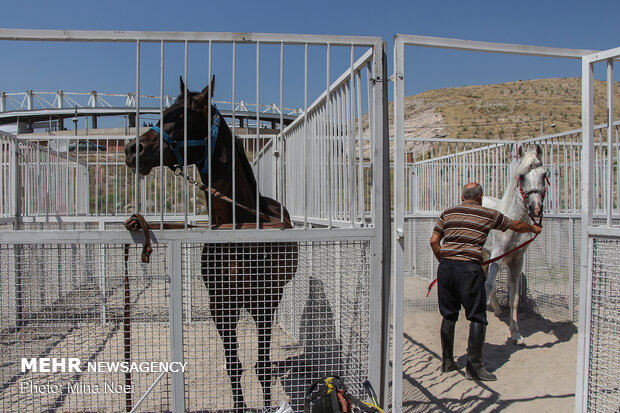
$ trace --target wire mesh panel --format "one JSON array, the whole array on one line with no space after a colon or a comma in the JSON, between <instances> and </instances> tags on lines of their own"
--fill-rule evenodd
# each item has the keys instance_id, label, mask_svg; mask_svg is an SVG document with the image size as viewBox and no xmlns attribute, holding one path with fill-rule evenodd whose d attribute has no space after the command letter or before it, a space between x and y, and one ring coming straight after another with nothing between
<instances>
[{"instance_id":1,"label":"wire mesh panel","mask_svg":"<svg viewBox=\"0 0 620 413\"><path fill-rule=\"evenodd\" d=\"M295 411L302 411L305 392L312 381L324 375L340 375L354 394L362 395L362 382L368 377L370 252L368 242L336 241L332 242L267 243L248 243L188 245L184 248L184 334L185 358L189 365L185 375L186 389L186 408L192 411L201 410L242 409L244 404L249 408L259 409L279 406L281 401L288 401Z\"/></svg>"},{"instance_id":2,"label":"wire mesh panel","mask_svg":"<svg viewBox=\"0 0 620 413\"><path fill-rule=\"evenodd\" d=\"M620 258L617 253L620 249L620 239L593 239L592 291L591 295L590 346L587 395L588 411L601 412L617 412L620 405L620 270Z\"/></svg>"},{"instance_id":3,"label":"wire mesh panel","mask_svg":"<svg viewBox=\"0 0 620 413\"><path fill-rule=\"evenodd\" d=\"M575 219L545 218L543 231L529 247L526 253L526 259L523 271L526 277L526 307L531 310L552 320L563 321L567 320L576 321L578 312L578 290L579 268L581 250L579 232L580 228L575 228Z\"/></svg>"},{"instance_id":4,"label":"wire mesh panel","mask_svg":"<svg viewBox=\"0 0 620 413\"><path fill-rule=\"evenodd\" d=\"M139 263L139 250L132 246L127 260L127 276L125 270L125 249L123 245L84 244L49 244L45 245L1 245L0 250L3 264L0 268L1 311L0 372L2 387L0 394L0 408L4 411L56 411L60 412L111 411L127 411L155 380L169 358L168 297L166 263L156 258L149 266ZM169 410L169 390L164 379L142 406L149 411ZM157 247L154 256L165 257L165 247Z\"/></svg>"},{"instance_id":5,"label":"wire mesh panel","mask_svg":"<svg viewBox=\"0 0 620 413\"><path fill-rule=\"evenodd\" d=\"M544 223L544 230L528 248L523 269L525 288L520 290L521 300L526 302L526 309L556 321L576 321L578 313L579 291L579 268L581 248L579 242L580 220L573 218L545 218ZM436 294L433 290L426 298L428 284L436 277L437 262L430 248L429 241L437 218L408 218L405 222L405 263L404 267L405 279L405 310L409 312L436 310ZM499 304L507 308L509 296L508 285L508 273L505 266L501 264L496 283L496 292Z\"/></svg>"}]
</instances>

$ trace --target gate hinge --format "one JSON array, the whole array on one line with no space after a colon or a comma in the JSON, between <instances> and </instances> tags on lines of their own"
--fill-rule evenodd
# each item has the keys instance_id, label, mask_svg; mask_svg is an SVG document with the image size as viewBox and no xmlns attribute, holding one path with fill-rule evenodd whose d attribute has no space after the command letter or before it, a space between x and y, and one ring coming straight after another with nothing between
<instances>
[{"instance_id":1,"label":"gate hinge","mask_svg":"<svg viewBox=\"0 0 620 413\"><path fill-rule=\"evenodd\" d=\"M376 77L371 79L371 82L373 85L377 83L378 82L387 82L391 80L390 78L386 79L381 79L380 77Z\"/></svg>"}]
</instances>

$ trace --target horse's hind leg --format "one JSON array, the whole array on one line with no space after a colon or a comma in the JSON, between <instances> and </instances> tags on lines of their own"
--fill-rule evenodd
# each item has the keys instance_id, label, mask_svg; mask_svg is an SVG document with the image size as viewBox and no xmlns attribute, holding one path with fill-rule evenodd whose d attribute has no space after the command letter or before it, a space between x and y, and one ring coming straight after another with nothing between
<instances>
[{"instance_id":1,"label":"horse's hind leg","mask_svg":"<svg viewBox=\"0 0 620 413\"><path fill-rule=\"evenodd\" d=\"M271 407L271 392L272 366L270 356L273 316L273 309L269 308L259 310L258 314L254 315L254 319L258 329L258 360L255 367L255 370L262 388L263 393L264 407L267 409ZM275 305L272 303L266 302L266 306Z\"/></svg>"},{"instance_id":2,"label":"horse's hind leg","mask_svg":"<svg viewBox=\"0 0 620 413\"><path fill-rule=\"evenodd\" d=\"M235 409L246 409L244 401L241 383L242 369L242 365L239 359L238 352L237 326L239 318L239 310L233 306L222 306L221 303L211 304L211 312L213 317L219 334L222 339L225 353L226 363L226 367L231 385L234 404ZM212 299L212 303L216 301Z\"/></svg>"},{"instance_id":3,"label":"horse's hind leg","mask_svg":"<svg viewBox=\"0 0 620 413\"><path fill-rule=\"evenodd\" d=\"M487 305L490 304L494 311L496 315L500 316L501 310L499 304L497 300L495 286L496 277L499 270L500 264L495 262L488 265L487 279L485 283L485 289L487 301Z\"/></svg>"}]
</instances>

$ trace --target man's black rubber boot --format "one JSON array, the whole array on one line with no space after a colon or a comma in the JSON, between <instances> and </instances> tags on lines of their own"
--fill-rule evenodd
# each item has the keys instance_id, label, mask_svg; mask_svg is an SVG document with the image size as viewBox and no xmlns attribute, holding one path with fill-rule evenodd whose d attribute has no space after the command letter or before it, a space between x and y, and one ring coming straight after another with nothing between
<instances>
[{"instance_id":1,"label":"man's black rubber boot","mask_svg":"<svg viewBox=\"0 0 620 413\"><path fill-rule=\"evenodd\" d=\"M471 322L470 327L467 353L466 378L472 380L492 381L497 380L497 377L493 374L487 371L483 366L483 351L485 339L486 325L478 322Z\"/></svg>"},{"instance_id":2,"label":"man's black rubber boot","mask_svg":"<svg viewBox=\"0 0 620 413\"><path fill-rule=\"evenodd\" d=\"M441 369L443 373L451 371L458 370L458 366L454 361L453 354L454 340L455 326L456 322L448 320L444 318L442 320L440 334L441 338L442 352L442 367Z\"/></svg>"}]
</instances>

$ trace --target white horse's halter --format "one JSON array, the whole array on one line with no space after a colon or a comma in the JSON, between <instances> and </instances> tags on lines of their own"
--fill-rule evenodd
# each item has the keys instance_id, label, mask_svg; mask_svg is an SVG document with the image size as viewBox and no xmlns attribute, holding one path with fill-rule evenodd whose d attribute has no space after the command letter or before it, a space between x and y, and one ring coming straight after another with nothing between
<instances>
[{"instance_id":1,"label":"white horse's halter","mask_svg":"<svg viewBox=\"0 0 620 413\"><path fill-rule=\"evenodd\" d=\"M532 189L526 192L524 191L521 183L522 179L522 175L520 175L517 180L517 186L524 201L527 205L527 200L529 196L534 193L538 193L541 196L543 203L545 198L547 190L547 188L545 185L542 189L536 188ZM532 164L528 173L534 169L538 168L543 166L542 162L537 162L539 163ZM536 223L536 219L532 215L528 207L528 214L534 223ZM545 174L545 179L549 187L550 186L550 182L547 176ZM540 225L542 222L542 214L540 219L537 225Z\"/></svg>"}]
</instances>

